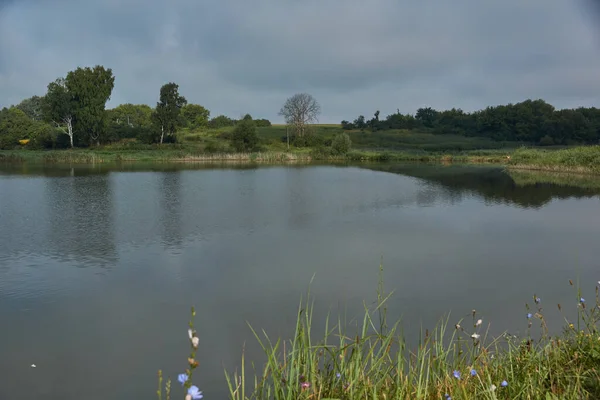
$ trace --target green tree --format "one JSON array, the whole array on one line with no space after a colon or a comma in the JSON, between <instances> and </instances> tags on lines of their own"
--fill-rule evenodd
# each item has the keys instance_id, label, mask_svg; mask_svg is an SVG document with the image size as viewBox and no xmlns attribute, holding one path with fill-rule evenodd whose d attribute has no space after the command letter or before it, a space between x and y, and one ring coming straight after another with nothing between
<instances>
[{"instance_id":1,"label":"green tree","mask_svg":"<svg viewBox=\"0 0 600 400\"><path fill-rule=\"evenodd\" d=\"M206 126L208 123L210 115L210 111L200 105L194 104L187 104L181 108L181 113L186 125L191 128L198 128Z\"/></svg>"},{"instance_id":2,"label":"green tree","mask_svg":"<svg viewBox=\"0 0 600 400\"><path fill-rule=\"evenodd\" d=\"M41 103L42 103L43 114L46 121L54 123L59 128L68 135L71 148L74 148L74 132L73 121L77 104L72 94L67 87L64 78L60 78L48 85L47 92Z\"/></svg>"},{"instance_id":3,"label":"green tree","mask_svg":"<svg viewBox=\"0 0 600 400\"><path fill-rule=\"evenodd\" d=\"M154 122L161 133L160 138L160 143L163 144L165 133L169 136L173 135L176 131L176 124L180 113L183 106L187 105L187 100L178 93L179 86L174 83L167 83L160 88L160 100L157 105L152 117Z\"/></svg>"},{"instance_id":4,"label":"green tree","mask_svg":"<svg viewBox=\"0 0 600 400\"><path fill-rule=\"evenodd\" d=\"M225 127L234 126L236 123L236 121L224 115L220 115L216 117L215 117L210 120L208 124L210 128L216 129Z\"/></svg>"},{"instance_id":5,"label":"green tree","mask_svg":"<svg viewBox=\"0 0 600 400\"><path fill-rule=\"evenodd\" d=\"M346 154L350 151L351 147L351 140L347 133L342 133L336 135L332 140L331 147L334 153L342 155Z\"/></svg>"},{"instance_id":6,"label":"green tree","mask_svg":"<svg viewBox=\"0 0 600 400\"><path fill-rule=\"evenodd\" d=\"M134 105L136 104L125 103L127 104L122 104L112 109L107 110L107 116L109 123L116 125L125 125L133 128L136 127L149 127L152 123L151 117L152 115L152 108L146 104Z\"/></svg>"},{"instance_id":7,"label":"green tree","mask_svg":"<svg viewBox=\"0 0 600 400\"><path fill-rule=\"evenodd\" d=\"M20 140L24 139L29 140L28 147L39 148L52 146L53 138L53 128L47 124L40 121L33 120L20 109L12 106L11 108L0 113L0 148L11 148L18 145Z\"/></svg>"},{"instance_id":8,"label":"green tree","mask_svg":"<svg viewBox=\"0 0 600 400\"><path fill-rule=\"evenodd\" d=\"M25 99L15 107L24 112L27 116L36 121L40 121L43 119L42 110L42 98L39 96L33 96L33 97Z\"/></svg>"},{"instance_id":9,"label":"green tree","mask_svg":"<svg viewBox=\"0 0 600 400\"><path fill-rule=\"evenodd\" d=\"M232 133L231 145L237 152L246 152L255 150L258 144L258 138L256 130L256 126L250 115L247 114L242 120L237 123Z\"/></svg>"},{"instance_id":10,"label":"green tree","mask_svg":"<svg viewBox=\"0 0 600 400\"><path fill-rule=\"evenodd\" d=\"M93 68L87 67L77 69L68 73L65 80L65 85L74 102L74 110L73 121L74 129L79 132L88 132L91 144L94 142L99 145L101 135L105 132L106 115L105 110L106 103L110 98L114 85L114 76L110 68L107 69L102 66L98 65Z\"/></svg>"}]
</instances>

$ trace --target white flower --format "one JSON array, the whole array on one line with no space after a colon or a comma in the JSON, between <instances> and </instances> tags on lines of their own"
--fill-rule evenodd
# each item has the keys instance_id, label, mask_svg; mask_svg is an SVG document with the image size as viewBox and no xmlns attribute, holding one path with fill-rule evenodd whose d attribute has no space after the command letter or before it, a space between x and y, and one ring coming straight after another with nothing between
<instances>
[{"instance_id":1,"label":"white flower","mask_svg":"<svg viewBox=\"0 0 600 400\"><path fill-rule=\"evenodd\" d=\"M187 394L185 398L185 400L192 400L192 396L189 394Z\"/></svg>"},{"instance_id":2,"label":"white flower","mask_svg":"<svg viewBox=\"0 0 600 400\"><path fill-rule=\"evenodd\" d=\"M190 340L192 340L193 336L193 333L191 329L188 329L188 335Z\"/></svg>"},{"instance_id":3,"label":"white flower","mask_svg":"<svg viewBox=\"0 0 600 400\"><path fill-rule=\"evenodd\" d=\"M471 335L472 338L476 340L478 340L480 337L480 335L476 333L475 333Z\"/></svg>"},{"instance_id":4,"label":"white flower","mask_svg":"<svg viewBox=\"0 0 600 400\"><path fill-rule=\"evenodd\" d=\"M460 324L456 324L455 327L458 331L459 328L460 330L461 328Z\"/></svg>"},{"instance_id":5,"label":"white flower","mask_svg":"<svg viewBox=\"0 0 600 400\"><path fill-rule=\"evenodd\" d=\"M476 322L476 326L480 326L482 323L482 319L480 319Z\"/></svg>"},{"instance_id":6,"label":"white flower","mask_svg":"<svg viewBox=\"0 0 600 400\"><path fill-rule=\"evenodd\" d=\"M199 338L195 336L195 337L192 338L191 341L194 348L197 348L199 344Z\"/></svg>"},{"instance_id":7,"label":"white flower","mask_svg":"<svg viewBox=\"0 0 600 400\"><path fill-rule=\"evenodd\" d=\"M497 385L492 384L490 388L492 390L490 391L495 391L497 387L495 386Z\"/></svg>"}]
</instances>

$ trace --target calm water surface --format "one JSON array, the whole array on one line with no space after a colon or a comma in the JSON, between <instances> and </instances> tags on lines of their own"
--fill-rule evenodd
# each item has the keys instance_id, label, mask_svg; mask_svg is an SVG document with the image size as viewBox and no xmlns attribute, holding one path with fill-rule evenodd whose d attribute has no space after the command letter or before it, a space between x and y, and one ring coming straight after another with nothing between
<instances>
[{"instance_id":1,"label":"calm water surface","mask_svg":"<svg viewBox=\"0 0 600 400\"><path fill-rule=\"evenodd\" d=\"M315 320L322 320L329 311L359 316L363 300L374 301L380 261L383 257L387 290L394 290L389 317L403 318L405 331L414 336L422 326L430 328L449 311L453 323L477 308L493 332L523 332L526 328L524 305L536 292L547 306L551 329L559 330L561 318L554 305L574 306L577 297L566 281L578 279L591 298L595 282L600 278L600 182L588 177L582 185L568 178L556 183L538 183L530 175L510 175L497 168L378 165L355 167L317 166L295 167L218 168L174 166L108 167L0 166L0 399L138 399L155 397L157 369L172 377L185 369L189 307L195 304L200 338L198 385L209 399L224 398L223 370L237 367L245 340L249 358L259 355L246 322L277 336L291 333L300 296L307 291L312 275L316 276L311 288L317 302Z\"/></svg>"}]
</instances>

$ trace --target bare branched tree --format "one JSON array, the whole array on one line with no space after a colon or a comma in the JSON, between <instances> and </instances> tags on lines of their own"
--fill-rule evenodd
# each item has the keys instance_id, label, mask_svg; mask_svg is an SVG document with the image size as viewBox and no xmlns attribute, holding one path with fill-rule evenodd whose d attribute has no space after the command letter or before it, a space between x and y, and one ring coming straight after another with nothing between
<instances>
[{"instance_id":1,"label":"bare branched tree","mask_svg":"<svg viewBox=\"0 0 600 400\"><path fill-rule=\"evenodd\" d=\"M318 115L320 114L321 110L320 106L316 99L309 94L305 93L298 93L287 99L280 111L279 114L285 118L286 123L292 127L298 137L304 137L307 130L307 125L309 124L318 122Z\"/></svg>"}]
</instances>

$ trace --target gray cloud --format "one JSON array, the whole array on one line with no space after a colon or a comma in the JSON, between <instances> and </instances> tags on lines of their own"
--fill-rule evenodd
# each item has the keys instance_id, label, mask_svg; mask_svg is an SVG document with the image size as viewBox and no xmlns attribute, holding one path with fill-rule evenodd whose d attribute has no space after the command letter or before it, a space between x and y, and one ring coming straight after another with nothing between
<instances>
[{"instance_id":1,"label":"gray cloud","mask_svg":"<svg viewBox=\"0 0 600 400\"><path fill-rule=\"evenodd\" d=\"M79 66L101 64L112 68L117 80L109 107L124 102L155 104L161 84L174 80L188 100L208 106L213 115L223 113L235 117L247 112L276 120L282 101L299 90L311 93L322 103L322 122L336 122L380 109L384 115L395 111L412 112L426 104L438 108L460 107L466 110L541 97L559 107L597 105L600 99L600 60L599 33L600 9L594 1L544 0L489 2L470 0L413 2L394 0L302 0L237 0L175 0L168 2L153 0L58 0L51 2L38 0L0 1L0 105L9 105L34 94L42 94L50 81Z\"/></svg>"}]
</instances>

